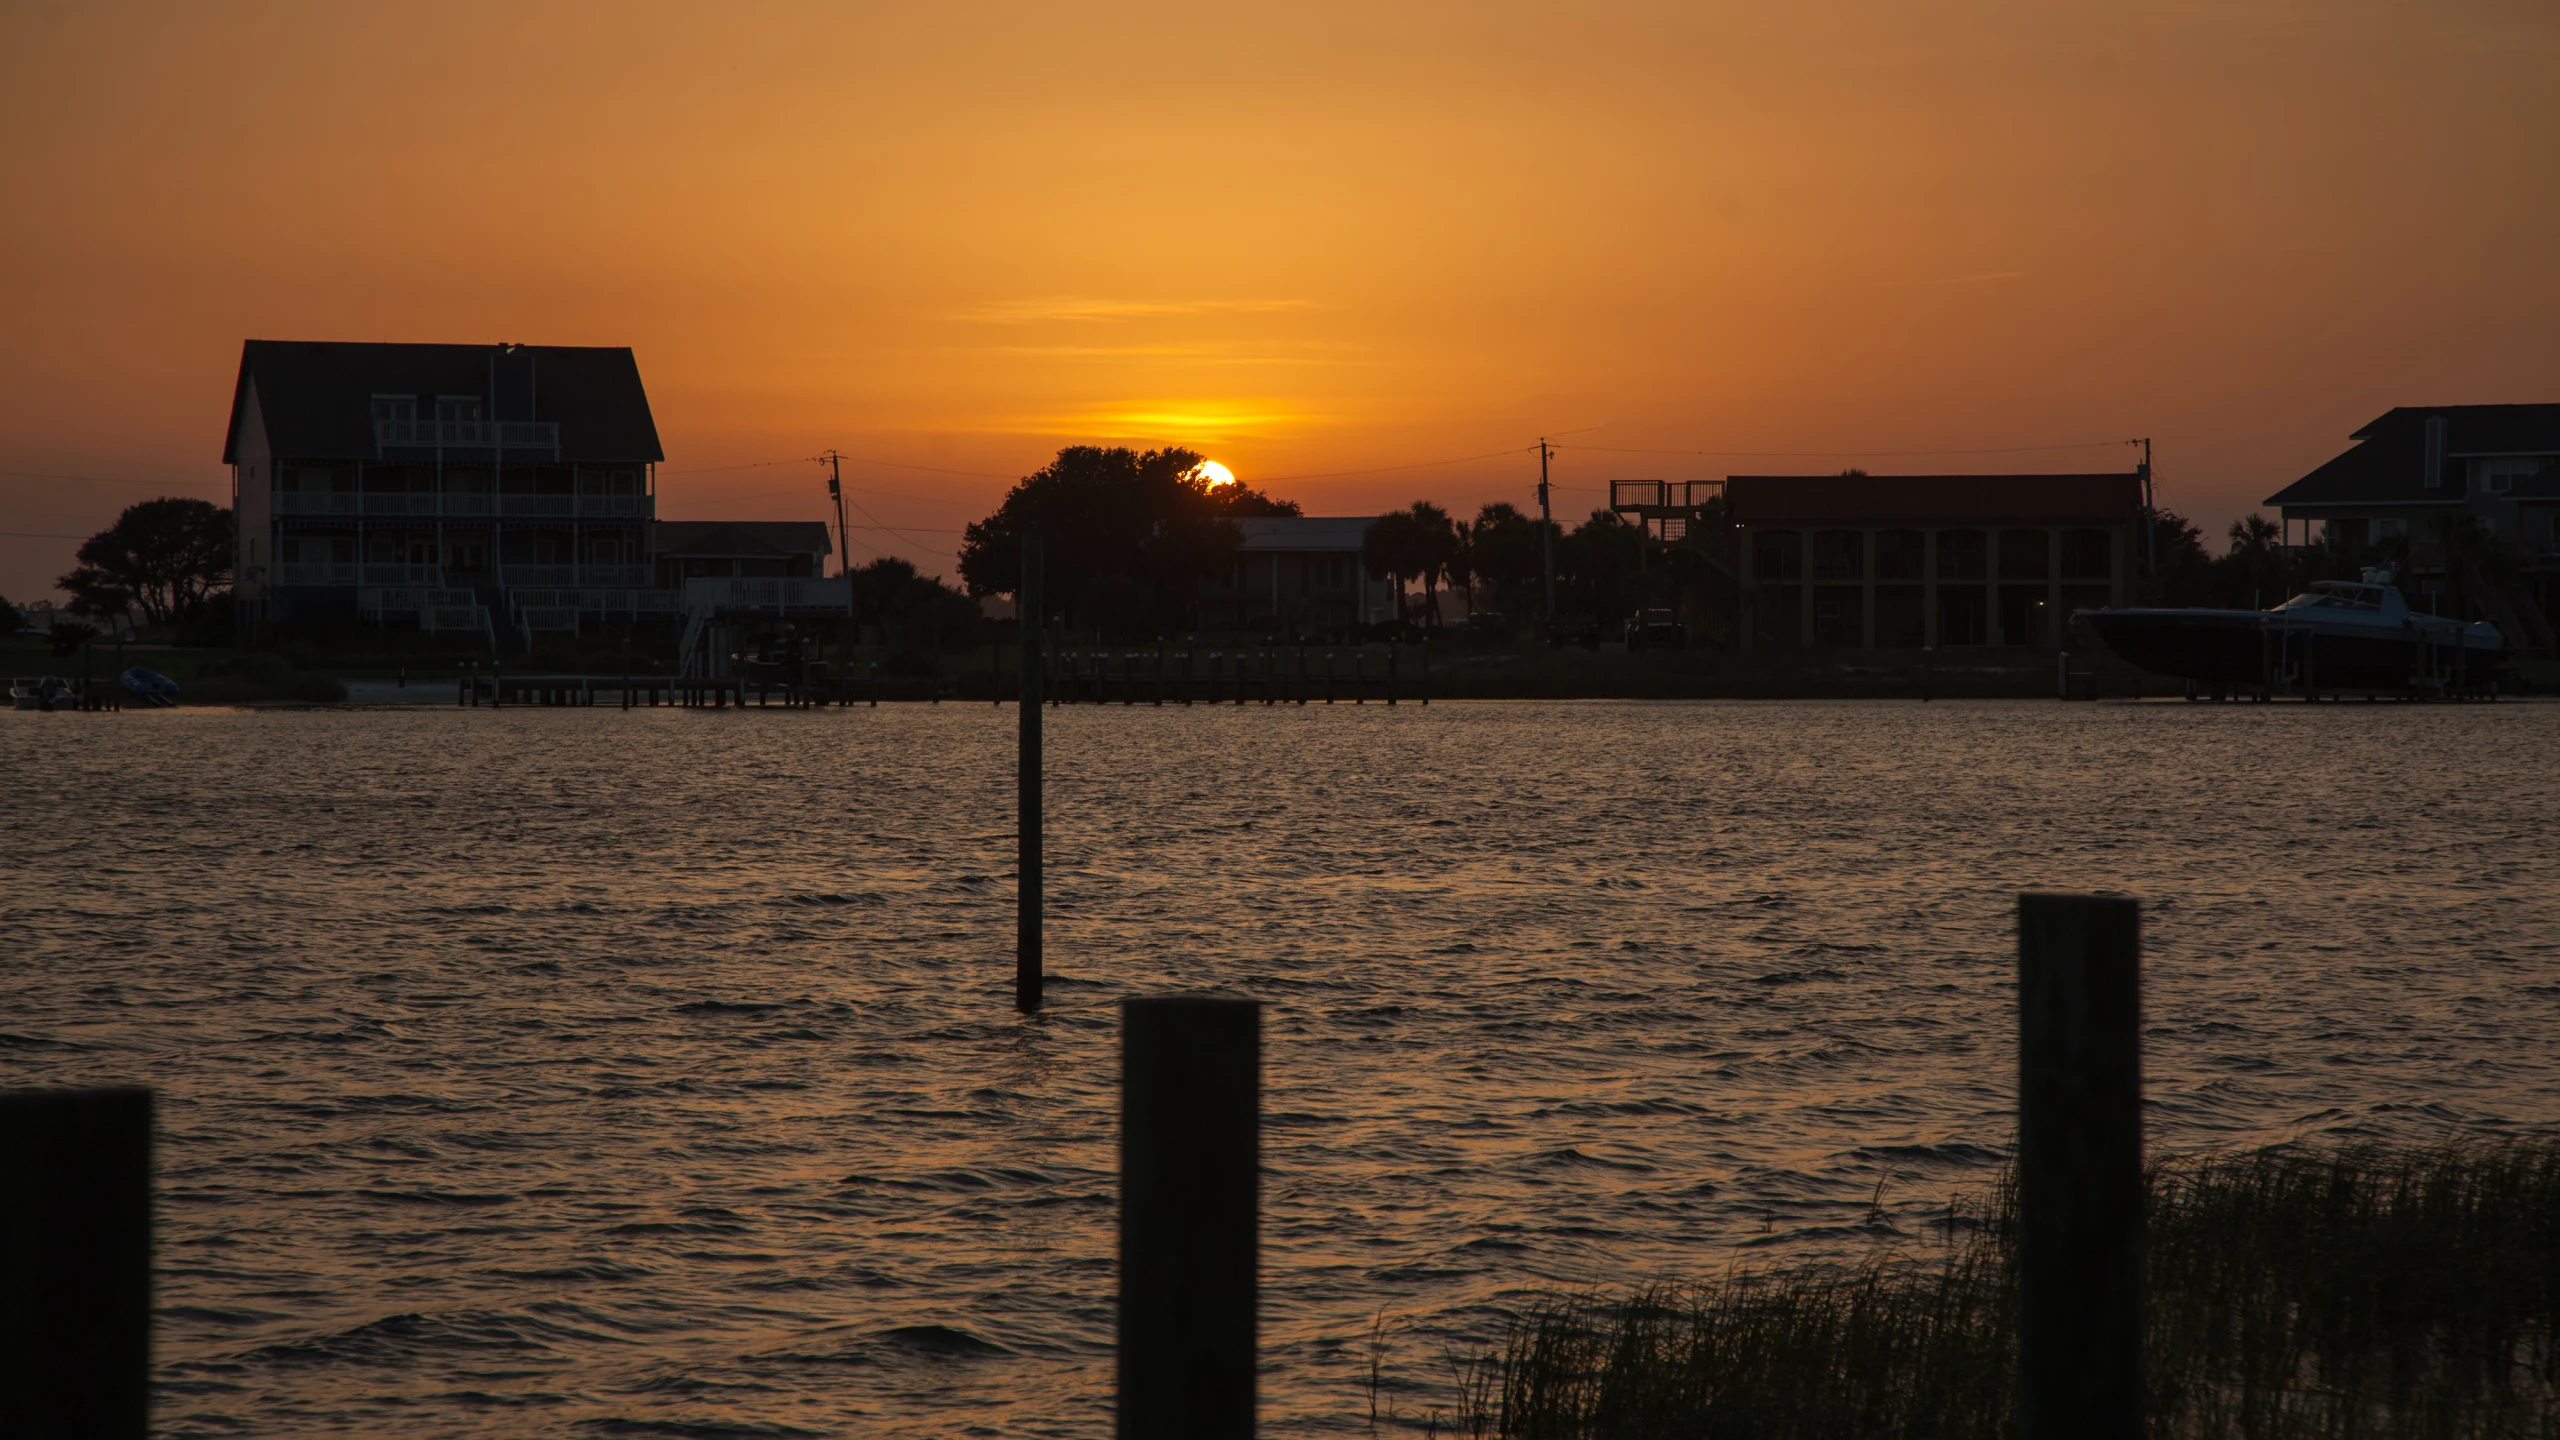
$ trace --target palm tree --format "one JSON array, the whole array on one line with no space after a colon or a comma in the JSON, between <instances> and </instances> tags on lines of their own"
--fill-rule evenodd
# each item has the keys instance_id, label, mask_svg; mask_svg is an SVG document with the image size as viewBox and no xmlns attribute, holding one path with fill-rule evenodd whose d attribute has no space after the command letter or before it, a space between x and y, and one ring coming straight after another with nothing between
<instances>
[{"instance_id":1,"label":"palm tree","mask_svg":"<svg viewBox=\"0 0 2560 1440\"><path fill-rule=\"evenodd\" d=\"M1376 518L1364 535L1362 545L1363 567L1372 578L1389 579L1396 599L1397 620L1405 619L1405 582L1421 568L1423 544L1411 511L1393 511Z\"/></svg>"},{"instance_id":2,"label":"palm tree","mask_svg":"<svg viewBox=\"0 0 2560 1440\"><path fill-rule=\"evenodd\" d=\"M1419 574L1423 584L1430 624L1441 623L1437 595L1440 580L1445 577L1458 584L1457 568L1461 563L1462 543L1458 529L1445 510L1427 501L1417 501L1409 510L1417 534Z\"/></svg>"}]
</instances>

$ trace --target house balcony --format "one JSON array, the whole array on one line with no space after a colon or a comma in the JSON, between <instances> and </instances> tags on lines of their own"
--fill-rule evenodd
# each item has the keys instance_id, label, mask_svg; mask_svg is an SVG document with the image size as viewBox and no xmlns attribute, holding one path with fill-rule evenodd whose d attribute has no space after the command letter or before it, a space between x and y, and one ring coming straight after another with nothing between
<instances>
[{"instance_id":1,"label":"house balcony","mask_svg":"<svg viewBox=\"0 0 2560 1440\"><path fill-rule=\"evenodd\" d=\"M431 564L309 562L285 562L274 567L275 583L286 586L441 587L444 583L443 566Z\"/></svg>"},{"instance_id":2,"label":"house balcony","mask_svg":"<svg viewBox=\"0 0 2560 1440\"><path fill-rule=\"evenodd\" d=\"M377 449L386 452L395 449L459 449L545 451L556 455L559 446L558 425L554 422L518 421L477 421L408 419L374 421Z\"/></svg>"},{"instance_id":3,"label":"house balcony","mask_svg":"<svg viewBox=\"0 0 2560 1440\"><path fill-rule=\"evenodd\" d=\"M275 491L275 511L278 515L379 518L574 518L629 519L647 518L651 514L652 496L497 494L485 492L339 492Z\"/></svg>"},{"instance_id":4,"label":"house balcony","mask_svg":"<svg viewBox=\"0 0 2560 1440\"><path fill-rule=\"evenodd\" d=\"M587 588L639 588L649 585L649 567L642 565L504 565L500 567L500 582L509 589L536 588L565 590Z\"/></svg>"}]
</instances>

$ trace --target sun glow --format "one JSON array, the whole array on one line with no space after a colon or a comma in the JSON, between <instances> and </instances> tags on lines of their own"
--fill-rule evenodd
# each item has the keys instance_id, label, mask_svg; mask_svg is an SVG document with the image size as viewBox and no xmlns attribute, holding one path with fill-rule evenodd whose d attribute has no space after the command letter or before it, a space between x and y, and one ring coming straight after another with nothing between
<instances>
[{"instance_id":1,"label":"sun glow","mask_svg":"<svg viewBox=\"0 0 2560 1440\"><path fill-rule=\"evenodd\" d=\"M1234 483L1235 477L1227 467L1217 462L1204 460L1195 468L1195 472L1212 488Z\"/></svg>"}]
</instances>

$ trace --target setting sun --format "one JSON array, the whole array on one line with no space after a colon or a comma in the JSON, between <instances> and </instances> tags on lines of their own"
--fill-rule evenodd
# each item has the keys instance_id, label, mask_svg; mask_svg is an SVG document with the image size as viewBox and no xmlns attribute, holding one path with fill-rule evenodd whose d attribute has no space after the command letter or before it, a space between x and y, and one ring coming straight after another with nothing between
<instances>
[{"instance_id":1,"label":"setting sun","mask_svg":"<svg viewBox=\"0 0 2560 1440\"><path fill-rule=\"evenodd\" d=\"M1196 468L1196 472L1211 488L1234 483L1235 477L1227 467L1215 461L1203 461Z\"/></svg>"}]
</instances>

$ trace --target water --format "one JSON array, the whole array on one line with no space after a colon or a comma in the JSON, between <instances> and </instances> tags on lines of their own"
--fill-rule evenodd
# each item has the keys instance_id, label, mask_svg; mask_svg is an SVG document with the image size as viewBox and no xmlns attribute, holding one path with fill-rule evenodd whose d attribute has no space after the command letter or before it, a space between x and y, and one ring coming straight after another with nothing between
<instances>
[{"instance_id":1,"label":"water","mask_svg":"<svg viewBox=\"0 0 2560 1440\"><path fill-rule=\"evenodd\" d=\"M908 706L826 712L412 711L0 715L7 867L0 870L0 1084L151 1083L162 1095L160 1425L166 1435L1095 1435L1108 1431L1117 996L1218 986L1266 1000L1265 1431L1365 1434L1370 1324L1397 1330L1384 1399L1416 1417L1447 1401L1441 1346L1482 1344L1528 1291L1861 1253L1988 1181L2010 1132L2012 895L2024 887L2124 889L2147 901L2152 1147L2175 1149L2560 1121L2557 706L2229 706L1878 702L1078 709L1051 712L1052 1005L1031 1022L1010 1012L1012 709Z\"/></svg>"}]
</instances>

